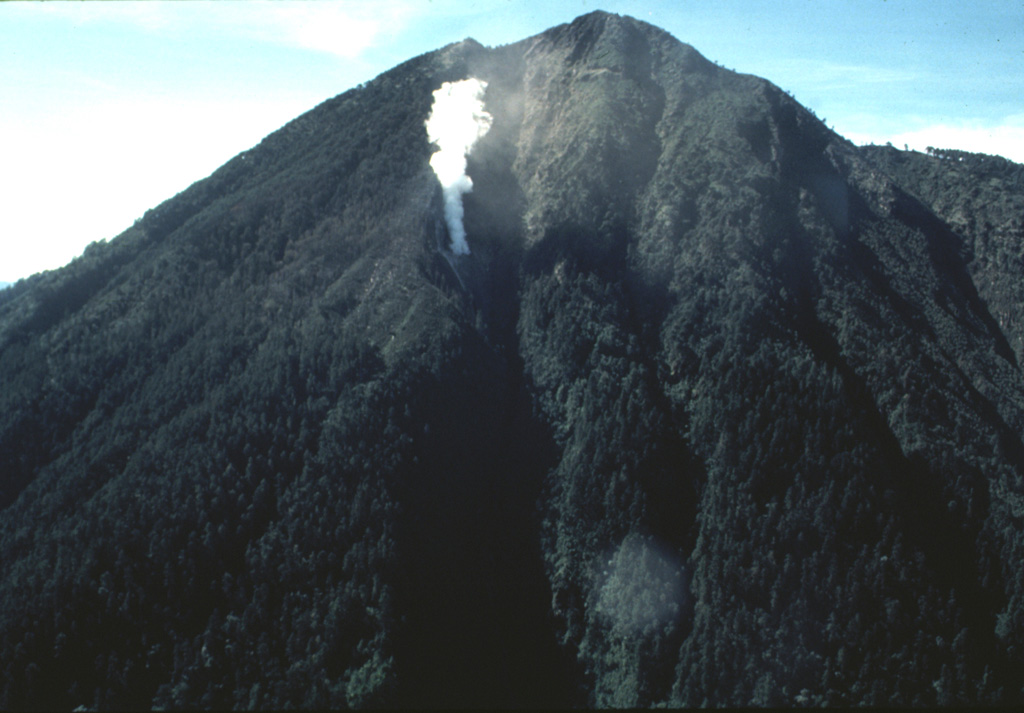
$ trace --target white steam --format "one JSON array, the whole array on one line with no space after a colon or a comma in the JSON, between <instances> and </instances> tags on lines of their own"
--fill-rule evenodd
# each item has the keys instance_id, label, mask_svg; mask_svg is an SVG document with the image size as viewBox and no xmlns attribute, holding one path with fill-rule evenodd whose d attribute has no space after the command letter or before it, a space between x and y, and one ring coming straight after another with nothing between
<instances>
[{"instance_id":1,"label":"white steam","mask_svg":"<svg viewBox=\"0 0 1024 713\"><path fill-rule=\"evenodd\" d=\"M596 584L596 611L611 623L613 633L630 636L643 635L662 630L677 623L688 600L688 579L686 571L673 552L650 537L631 534L625 538L617 550L606 562L606 567L598 574Z\"/></svg>"},{"instance_id":2,"label":"white steam","mask_svg":"<svg viewBox=\"0 0 1024 713\"><path fill-rule=\"evenodd\" d=\"M431 113L426 122L427 139L439 147L429 161L442 186L445 204L445 216L451 240L451 251L455 254L469 254L463 219L464 215L462 199L463 194L472 190L472 181L466 173L467 156L478 139L485 135L490 128L493 118L483 107L483 98L486 82L473 78L446 83L433 93L434 100Z\"/></svg>"}]
</instances>

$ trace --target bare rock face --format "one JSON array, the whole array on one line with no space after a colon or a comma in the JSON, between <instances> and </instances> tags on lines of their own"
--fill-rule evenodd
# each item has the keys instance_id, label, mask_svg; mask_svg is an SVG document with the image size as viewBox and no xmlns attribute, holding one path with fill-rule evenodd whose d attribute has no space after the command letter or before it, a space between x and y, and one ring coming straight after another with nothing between
<instances>
[{"instance_id":1,"label":"bare rock face","mask_svg":"<svg viewBox=\"0 0 1024 713\"><path fill-rule=\"evenodd\" d=\"M663 31L632 19L597 12L512 45L488 49L470 39L413 59L301 116L70 265L0 291L0 708L151 707L938 705L1022 702L1024 635L1024 399L1021 273L1022 168L988 156L854 147L768 81L723 70ZM467 158L473 191L462 195L469 254L452 254L425 126L435 89L470 76L487 83L483 103L493 122Z\"/></svg>"}]
</instances>

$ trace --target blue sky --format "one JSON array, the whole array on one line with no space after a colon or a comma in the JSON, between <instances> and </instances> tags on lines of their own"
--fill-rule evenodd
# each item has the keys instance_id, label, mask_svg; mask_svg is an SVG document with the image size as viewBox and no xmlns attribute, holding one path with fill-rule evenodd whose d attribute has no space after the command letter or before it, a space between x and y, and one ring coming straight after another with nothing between
<instances>
[{"instance_id":1,"label":"blue sky","mask_svg":"<svg viewBox=\"0 0 1024 713\"><path fill-rule=\"evenodd\" d=\"M769 78L854 142L891 142L921 149L929 145L997 153L1024 163L1024 0L649 0L462 0L314 0L166 2L0 2L0 281L10 281L68 263L91 241L115 237L145 211L203 177L297 115L411 57L470 36L489 46L516 41L597 8L632 16L659 25L723 66Z\"/></svg>"}]
</instances>

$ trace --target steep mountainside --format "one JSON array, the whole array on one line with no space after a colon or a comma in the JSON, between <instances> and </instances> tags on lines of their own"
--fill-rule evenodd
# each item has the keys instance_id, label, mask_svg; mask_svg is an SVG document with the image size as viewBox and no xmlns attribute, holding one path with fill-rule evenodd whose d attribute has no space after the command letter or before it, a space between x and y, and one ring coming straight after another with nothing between
<instances>
[{"instance_id":1,"label":"steep mountainside","mask_svg":"<svg viewBox=\"0 0 1024 713\"><path fill-rule=\"evenodd\" d=\"M1024 702L1024 377L1024 209L1020 166L997 160L853 147L768 81L723 70L655 26L596 12L513 45L488 49L469 39L412 60L311 110L71 264L0 291L0 708L165 707L884 705ZM474 188L463 204L470 255L452 255L424 123L442 82L481 78L493 124L468 157Z\"/></svg>"}]
</instances>

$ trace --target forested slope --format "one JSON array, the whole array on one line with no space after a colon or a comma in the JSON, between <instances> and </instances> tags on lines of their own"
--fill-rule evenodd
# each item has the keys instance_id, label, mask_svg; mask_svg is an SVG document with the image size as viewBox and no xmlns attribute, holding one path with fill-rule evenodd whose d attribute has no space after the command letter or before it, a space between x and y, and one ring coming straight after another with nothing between
<instances>
[{"instance_id":1,"label":"forested slope","mask_svg":"<svg viewBox=\"0 0 1024 713\"><path fill-rule=\"evenodd\" d=\"M1020 166L852 146L768 81L723 70L654 26L598 12L511 46L490 49L468 40L412 60L306 113L71 264L0 293L0 707L636 706L1021 703L1024 648L1024 408ZM451 256L424 126L434 88L470 76L485 80L493 127L470 154L465 219L471 255Z\"/></svg>"}]
</instances>

